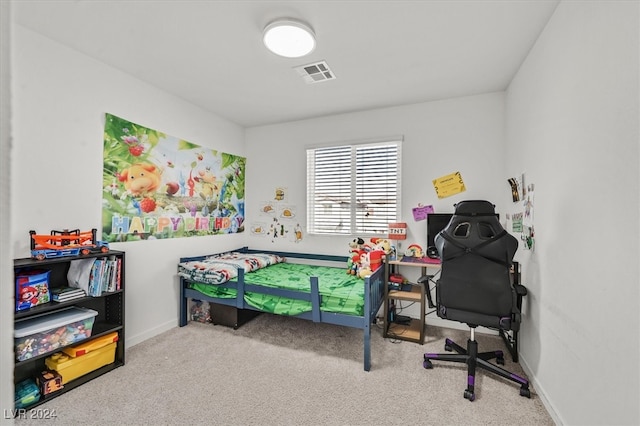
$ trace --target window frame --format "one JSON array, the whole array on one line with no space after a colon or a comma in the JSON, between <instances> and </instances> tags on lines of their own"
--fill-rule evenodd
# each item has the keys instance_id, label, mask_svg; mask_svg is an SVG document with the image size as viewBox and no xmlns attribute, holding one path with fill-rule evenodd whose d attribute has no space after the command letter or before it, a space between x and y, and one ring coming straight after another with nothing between
<instances>
[{"instance_id":1,"label":"window frame","mask_svg":"<svg viewBox=\"0 0 640 426\"><path fill-rule=\"evenodd\" d=\"M321 236L386 236L388 232L388 224L399 221L401 217L401 188L402 150L403 136L393 136L373 140L350 142L340 142L331 144L308 146L306 150L307 160L306 172L307 192L307 210L306 227L308 235ZM327 175L337 170L326 171L324 184L333 183L342 186L333 193L327 195L327 199L332 198L338 200L343 197L343 201L336 201L336 204L342 203L348 207L348 217L343 217L343 222L331 223L331 217L325 216L329 221L327 226L340 226L344 221L348 221L345 231L324 229L320 223L323 214L318 214L318 199L315 199L319 179L318 169L328 165L330 160L324 161L318 161L317 155L323 153L331 157L333 151L338 153L342 150L349 150L348 171L344 170L346 161L344 157L336 167L343 169L333 182ZM360 199L367 199L366 195L370 195L377 190L384 192L388 190L392 188L391 199L395 198L395 215L390 211L385 211L381 220L365 220L359 207L367 204L360 203ZM376 151L384 153L385 147L396 152L386 159L386 167L382 170L383 174L394 173L395 185L385 186L378 186L372 191L362 187L362 179L368 178L380 184L384 179L374 173L372 166L377 167L374 158L367 159L365 154L375 157ZM349 180L348 195L346 195L344 185L348 175ZM383 204L382 211L389 210L391 202ZM363 166L362 159L368 167L362 167L358 173L358 165ZM358 152L360 152L360 162L358 162ZM333 218L333 222L338 222L339 219Z\"/></svg>"}]
</instances>

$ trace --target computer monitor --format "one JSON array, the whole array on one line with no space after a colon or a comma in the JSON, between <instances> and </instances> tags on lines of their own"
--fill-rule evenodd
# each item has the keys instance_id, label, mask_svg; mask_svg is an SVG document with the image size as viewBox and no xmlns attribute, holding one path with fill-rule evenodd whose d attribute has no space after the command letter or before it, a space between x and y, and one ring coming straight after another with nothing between
<instances>
[{"instance_id":1,"label":"computer monitor","mask_svg":"<svg viewBox=\"0 0 640 426\"><path fill-rule=\"evenodd\" d=\"M435 246L434 240L436 235L446 227L454 213L427 213L427 247Z\"/></svg>"}]
</instances>

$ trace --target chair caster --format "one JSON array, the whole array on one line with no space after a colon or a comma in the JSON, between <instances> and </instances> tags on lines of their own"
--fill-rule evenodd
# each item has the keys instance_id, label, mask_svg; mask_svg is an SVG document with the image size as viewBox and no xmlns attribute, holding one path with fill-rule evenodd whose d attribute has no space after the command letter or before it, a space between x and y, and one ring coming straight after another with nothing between
<instances>
[{"instance_id":1,"label":"chair caster","mask_svg":"<svg viewBox=\"0 0 640 426\"><path fill-rule=\"evenodd\" d=\"M429 359L425 359L423 362L423 367L426 369L433 369L433 365L431 361Z\"/></svg>"},{"instance_id":2,"label":"chair caster","mask_svg":"<svg viewBox=\"0 0 640 426\"><path fill-rule=\"evenodd\" d=\"M473 402L475 399L475 393L472 392L468 390L465 390L464 394L464 398L470 400L468 401Z\"/></svg>"},{"instance_id":3,"label":"chair caster","mask_svg":"<svg viewBox=\"0 0 640 426\"><path fill-rule=\"evenodd\" d=\"M496 363L499 365L503 365L504 367L505 363L504 357L498 357L497 359L496 357Z\"/></svg>"},{"instance_id":4,"label":"chair caster","mask_svg":"<svg viewBox=\"0 0 640 426\"><path fill-rule=\"evenodd\" d=\"M445 344L444 349L445 351L452 352L453 350L451 345L447 344Z\"/></svg>"},{"instance_id":5,"label":"chair caster","mask_svg":"<svg viewBox=\"0 0 640 426\"><path fill-rule=\"evenodd\" d=\"M521 387L520 390L520 396L527 397L527 398L531 398L531 394L529 389L524 387Z\"/></svg>"}]
</instances>

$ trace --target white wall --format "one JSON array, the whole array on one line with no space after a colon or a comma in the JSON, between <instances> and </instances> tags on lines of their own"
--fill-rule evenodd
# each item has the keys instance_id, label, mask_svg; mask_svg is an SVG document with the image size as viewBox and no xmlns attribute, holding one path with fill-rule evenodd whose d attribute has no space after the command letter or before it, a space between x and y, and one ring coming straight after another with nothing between
<instances>
[{"instance_id":1,"label":"white wall","mask_svg":"<svg viewBox=\"0 0 640 426\"><path fill-rule=\"evenodd\" d=\"M486 199L495 203L498 211L505 205L500 203L511 195L504 169L504 95L503 92L332 116L288 123L246 129L247 169L247 193L246 214L249 228L252 222L266 220L260 214L261 202L272 200L276 187L287 187L287 203L297 207L296 218L303 227L306 222L306 148L315 145L376 139L388 136L403 135L402 160L402 221L409 223L409 233L403 247L416 242L425 248L426 240L426 223L414 221L411 209L420 203L433 206L437 212L453 212L453 204L465 199ZM269 249L347 255L349 242L354 236L342 238L306 235L300 243L281 241L249 234L248 241L251 247ZM460 170L466 186L466 192L447 198L438 199L431 180ZM411 279L417 278L420 268L404 268L401 272ZM432 315L427 322L431 324L443 323L452 327L452 322L445 322ZM407 313L416 315L418 309L411 309Z\"/></svg>"},{"instance_id":2,"label":"white wall","mask_svg":"<svg viewBox=\"0 0 640 426\"><path fill-rule=\"evenodd\" d=\"M29 257L29 229L46 234L52 229L82 229L101 228L101 181L104 114L108 112L137 123L201 145L238 155L244 155L244 130L240 127L50 40L16 24L14 35L13 89L14 93L13 112L14 148L11 180L13 221L11 229L11 242L15 257ZM178 285L176 270L179 257L206 253L235 248L244 245L244 234L201 237L111 244L113 249L126 251L126 347L130 346L177 325L178 309Z\"/></svg>"},{"instance_id":3,"label":"white wall","mask_svg":"<svg viewBox=\"0 0 640 426\"><path fill-rule=\"evenodd\" d=\"M507 163L510 174L526 171L528 181L535 183L535 214L536 247L533 253L520 252L524 273L524 282L529 290L522 332L521 361L534 377L536 389L546 397L559 422L570 425L603 425L640 424L638 409L639 393L639 231L639 65L639 3L606 1L572 2L563 1L508 89L506 115Z\"/></svg>"},{"instance_id":4,"label":"white wall","mask_svg":"<svg viewBox=\"0 0 640 426\"><path fill-rule=\"evenodd\" d=\"M7 284L13 282L11 245L9 239L5 237L9 232L11 224L9 204L10 200L11 140L10 105L10 91L11 37L10 2L0 2L0 138L0 236L0 283L0 325L0 350L0 410L12 409L14 398L13 373L12 365L15 356L13 347L14 290L12 285ZM13 424L13 418L5 421L0 420L4 424Z\"/></svg>"}]
</instances>

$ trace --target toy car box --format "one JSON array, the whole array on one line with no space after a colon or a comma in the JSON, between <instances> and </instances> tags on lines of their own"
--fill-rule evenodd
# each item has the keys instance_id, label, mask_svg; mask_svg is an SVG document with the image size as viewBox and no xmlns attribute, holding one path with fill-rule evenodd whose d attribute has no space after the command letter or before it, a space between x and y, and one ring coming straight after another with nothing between
<instances>
[{"instance_id":1,"label":"toy car box","mask_svg":"<svg viewBox=\"0 0 640 426\"><path fill-rule=\"evenodd\" d=\"M15 394L14 405L15 409L19 409L27 407L35 402L39 401L40 397L40 392L38 387L33 379L26 379L15 385Z\"/></svg>"},{"instance_id":2,"label":"toy car box","mask_svg":"<svg viewBox=\"0 0 640 426\"><path fill-rule=\"evenodd\" d=\"M47 368L54 370L62 376L62 381L63 385L73 380L99 368L112 363L115 361L115 352L117 343L113 342L94 350L87 352L82 355L76 357L72 357L62 352L56 353L44 360Z\"/></svg>"},{"instance_id":3,"label":"toy car box","mask_svg":"<svg viewBox=\"0 0 640 426\"><path fill-rule=\"evenodd\" d=\"M99 312L93 310L77 307L71 307L67 309L17 322L14 328L16 355L17 361L23 361L39 355L54 351L60 348L83 340L91 336L94 321Z\"/></svg>"},{"instance_id":4,"label":"toy car box","mask_svg":"<svg viewBox=\"0 0 640 426\"><path fill-rule=\"evenodd\" d=\"M48 286L50 271L38 269L29 269L16 272L16 311L25 310L30 308L50 301L49 289Z\"/></svg>"}]
</instances>

